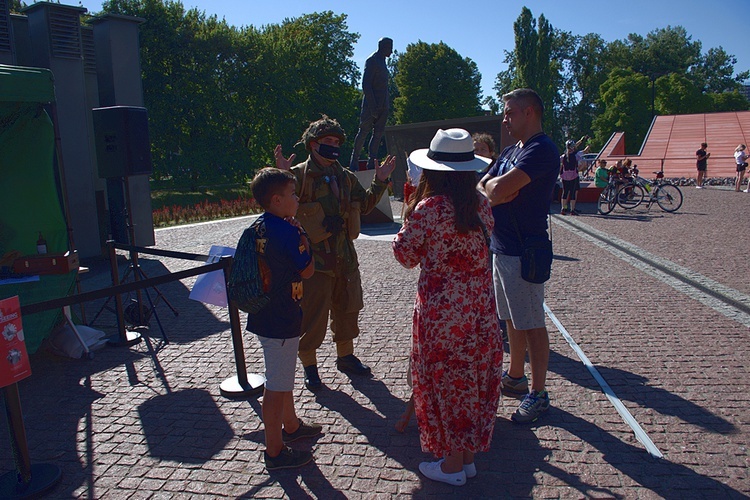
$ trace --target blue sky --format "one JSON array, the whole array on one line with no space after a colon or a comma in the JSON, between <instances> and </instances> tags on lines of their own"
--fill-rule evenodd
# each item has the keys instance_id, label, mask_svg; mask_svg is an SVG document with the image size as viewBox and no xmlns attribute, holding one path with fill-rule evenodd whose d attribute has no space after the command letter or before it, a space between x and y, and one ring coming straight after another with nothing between
<instances>
[{"instance_id":1,"label":"blue sky","mask_svg":"<svg viewBox=\"0 0 750 500\"><path fill-rule=\"evenodd\" d=\"M430 43L445 42L462 56L473 59L482 75L482 88L485 95L495 95L492 89L496 74L507 67L502 63L505 51L514 48L513 24L524 5L537 17L542 13L554 27L579 35L598 33L606 41L626 38L629 33L645 35L652 30L669 26L683 26L694 41L701 41L703 54L711 47L722 46L726 52L737 57L736 72L750 69L750 31L747 21L750 17L750 0L723 0L716 2L693 0L597 0L529 0L521 2L510 0L493 0L479 2L432 0L384 0L376 1L344 0L279 0L183 0L186 9L194 8L224 19L232 26L260 26L279 23L285 19L312 12L330 10L337 14L346 13L348 29L361 35L355 47L354 59L362 71L366 59L377 47L377 40L384 36L393 38L395 50L403 52L408 44L419 41ZM82 0L81 4L91 12L100 12L102 2ZM60 3L77 4L71 0L64 0Z\"/></svg>"}]
</instances>

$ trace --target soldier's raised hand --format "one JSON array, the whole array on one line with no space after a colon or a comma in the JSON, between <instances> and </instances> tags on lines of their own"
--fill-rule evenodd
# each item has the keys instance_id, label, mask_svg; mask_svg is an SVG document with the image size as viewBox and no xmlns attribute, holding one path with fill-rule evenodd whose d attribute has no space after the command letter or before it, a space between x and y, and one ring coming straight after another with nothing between
<instances>
[{"instance_id":1,"label":"soldier's raised hand","mask_svg":"<svg viewBox=\"0 0 750 500\"><path fill-rule=\"evenodd\" d=\"M382 164L375 160L375 167L376 175L377 179L382 182L386 181L391 174L395 169L395 156L388 155L384 160Z\"/></svg>"},{"instance_id":2,"label":"soldier's raised hand","mask_svg":"<svg viewBox=\"0 0 750 500\"><path fill-rule=\"evenodd\" d=\"M285 158L282 152L282 148L279 143L274 150L274 156L276 167L282 170L290 170L296 157L296 154L292 153L289 158Z\"/></svg>"}]
</instances>

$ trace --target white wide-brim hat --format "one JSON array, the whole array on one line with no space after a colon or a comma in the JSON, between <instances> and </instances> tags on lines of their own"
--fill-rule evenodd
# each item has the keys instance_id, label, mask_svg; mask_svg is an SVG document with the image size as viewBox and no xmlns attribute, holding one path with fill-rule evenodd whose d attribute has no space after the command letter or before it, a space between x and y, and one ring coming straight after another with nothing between
<instances>
[{"instance_id":1,"label":"white wide-brim hat","mask_svg":"<svg viewBox=\"0 0 750 500\"><path fill-rule=\"evenodd\" d=\"M444 130L439 129L431 141L429 149L421 149L413 151L409 157L410 161L423 169L443 171L480 171L488 166L491 160L474 154L473 140L466 130L458 128Z\"/></svg>"}]
</instances>

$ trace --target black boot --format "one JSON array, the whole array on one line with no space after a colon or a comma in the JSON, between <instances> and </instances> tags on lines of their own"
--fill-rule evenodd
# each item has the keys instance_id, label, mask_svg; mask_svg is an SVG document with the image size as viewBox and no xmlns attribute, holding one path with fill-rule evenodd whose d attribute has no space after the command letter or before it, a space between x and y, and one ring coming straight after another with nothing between
<instances>
[{"instance_id":1,"label":"black boot","mask_svg":"<svg viewBox=\"0 0 750 500\"><path fill-rule=\"evenodd\" d=\"M309 365L311 366L304 367L305 377L304 381L307 388L312 391L316 391L322 387L322 382L319 375L318 370L316 365Z\"/></svg>"},{"instance_id":2,"label":"black boot","mask_svg":"<svg viewBox=\"0 0 750 500\"><path fill-rule=\"evenodd\" d=\"M339 371L360 375L368 376L372 373L370 367L364 365L355 355L351 354L343 357L338 357L336 363Z\"/></svg>"}]
</instances>

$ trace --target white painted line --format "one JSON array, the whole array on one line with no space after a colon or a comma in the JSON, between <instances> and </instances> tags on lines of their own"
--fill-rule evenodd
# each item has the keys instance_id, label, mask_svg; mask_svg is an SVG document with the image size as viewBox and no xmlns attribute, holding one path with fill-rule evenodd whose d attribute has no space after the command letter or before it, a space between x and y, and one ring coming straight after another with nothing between
<instances>
[{"instance_id":1,"label":"white painted line","mask_svg":"<svg viewBox=\"0 0 750 500\"><path fill-rule=\"evenodd\" d=\"M567 342L591 374L599 384L604 393L624 420L631 428L639 442L643 444L650 455L656 458L663 458L663 454L659 450L643 429L624 405L598 371L589 360L585 354L570 335L545 302L544 305L544 310L563 336Z\"/></svg>"}]
</instances>

